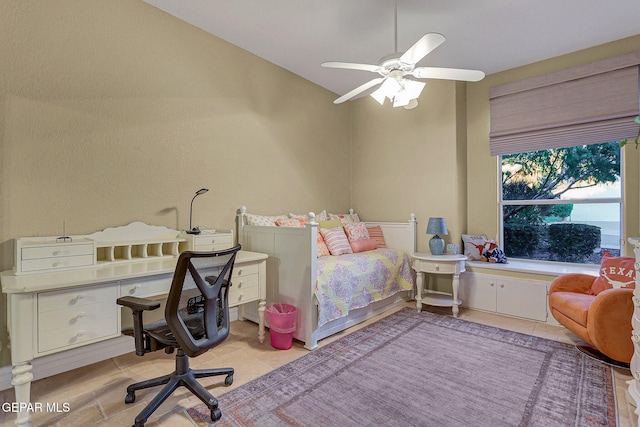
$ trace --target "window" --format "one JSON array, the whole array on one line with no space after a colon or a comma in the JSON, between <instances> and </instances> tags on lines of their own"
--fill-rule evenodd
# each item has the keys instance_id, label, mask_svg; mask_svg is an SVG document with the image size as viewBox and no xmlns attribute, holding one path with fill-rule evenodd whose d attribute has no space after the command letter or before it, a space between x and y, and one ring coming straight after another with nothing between
<instances>
[{"instance_id":1,"label":"window","mask_svg":"<svg viewBox=\"0 0 640 427\"><path fill-rule=\"evenodd\" d=\"M501 184L500 201L502 240L507 257L548 261L599 264L604 250L613 255L619 255L621 246L622 207L621 152L618 142L557 148L501 156Z\"/></svg>"}]
</instances>

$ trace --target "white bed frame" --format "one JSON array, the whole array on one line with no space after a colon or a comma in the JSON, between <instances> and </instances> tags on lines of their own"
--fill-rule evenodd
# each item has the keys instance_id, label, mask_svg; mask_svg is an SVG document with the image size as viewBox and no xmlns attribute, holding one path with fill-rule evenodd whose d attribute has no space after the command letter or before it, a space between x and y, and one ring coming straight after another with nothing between
<instances>
[{"instance_id":1,"label":"white bed frame","mask_svg":"<svg viewBox=\"0 0 640 427\"><path fill-rule=\"evenodd\" d=\"M316 348L318 340L332 335L399 305L403 304L412 297L412 291L404 291L365 307L351 311L348 316L331 321L318 327L318 318L317 301L313 292L316 280L317 240L318 226L314 212L309 213L310 221L304 228L269 226L257 226L247 225L246 216L246 207L242 206L237 214L238 240L243 249L268 254L267 265L267 303L285 303L293 305L298 309L297 329L293 336L304 343L305 348L312 350ZM379 225L382 229L387 247L404 250L411 254L416 251L416 233L417 223L415 214L411 214L410 219L405 223L389 222L366 222L368 227ZM247 303L246 317L254 321L258 319L256 307L255 313Z\"/></svg>"}]
</instances>

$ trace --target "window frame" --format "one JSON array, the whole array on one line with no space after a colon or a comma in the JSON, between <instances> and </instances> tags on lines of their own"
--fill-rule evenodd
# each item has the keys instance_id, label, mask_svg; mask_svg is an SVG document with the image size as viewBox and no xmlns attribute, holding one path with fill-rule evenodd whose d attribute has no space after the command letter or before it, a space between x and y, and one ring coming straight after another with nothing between
<instances>
[{"instance_id":1,"label":"window frame","mask_svg":"<svg viewBox=\"0 0 640 427\"><path fill-rule=\"evenodd\" d=\"M611 198L583 199L555 199L519 200L503 200L503 182L502 159L503 155L497 155L498 185L498 226L500 247L504 250L505 243L504 238L504 231L503 212L504 206L523 205L552 205L575 204L608 204L617 203L619 206L619 214L620 222L619 227L620 237L619 242L621 253L625 242L624 200L625 190L625 181L624 177L625 161L625 150L620 147L620 196ZM509 254L504 254L511 259L525 261L534 261L537 263L545 263L575 265L583 265L587 266L596 264L580 263L576 263L565 261L553 261L510 257ZM532 151L542 151L533 149Z\"/></svg>"}]
</instances>

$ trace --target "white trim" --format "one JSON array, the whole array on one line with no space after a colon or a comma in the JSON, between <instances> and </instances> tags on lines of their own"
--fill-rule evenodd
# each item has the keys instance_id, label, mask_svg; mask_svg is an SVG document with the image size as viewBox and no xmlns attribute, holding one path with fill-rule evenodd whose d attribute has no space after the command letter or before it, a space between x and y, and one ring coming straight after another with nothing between
<instances>
[{"instance_id":1,"label":"white trim","mask_svg":"<svg viewBox=\"0 0 640 427\"><path fill-rule=\"evenodd\" d=\"M552 263L536 261L518 260L511 260L506 264L490 263L479 261L466 261L466 268L479 269L501 270L508 272L536 274L546 276L557 276L568 273L579 273L597 276L599 272L599 265L584 264Z\"/></svg>"}]
</instances>

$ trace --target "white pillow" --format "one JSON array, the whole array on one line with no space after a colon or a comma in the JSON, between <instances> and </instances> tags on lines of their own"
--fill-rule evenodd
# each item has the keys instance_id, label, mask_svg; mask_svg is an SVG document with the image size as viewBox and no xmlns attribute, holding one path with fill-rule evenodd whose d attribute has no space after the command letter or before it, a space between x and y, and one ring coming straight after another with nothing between
<instances>
[{"instance_id":1,"label":"white pillow","mask_svg":"<svg viewBox=\"0 0 640 427\"><path fill-rule=\"evenodd\" d=\"M288 219L288 215L282 215L270 216L250 214L245 214L247 220L247 224L257 226L276 226L276 221L279 219L284 219L284 220Z\"/></svg>"}]
</instances>

